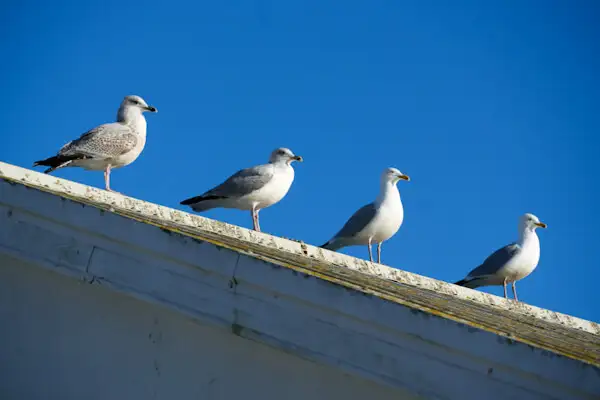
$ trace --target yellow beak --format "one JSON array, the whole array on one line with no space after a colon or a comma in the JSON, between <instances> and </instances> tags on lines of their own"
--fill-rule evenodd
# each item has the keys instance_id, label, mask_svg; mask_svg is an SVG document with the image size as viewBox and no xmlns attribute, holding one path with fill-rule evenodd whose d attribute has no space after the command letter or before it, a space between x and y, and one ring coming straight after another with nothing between
<instances>
[{"instance_id":1,"label":"yellow beak","mask_svg":"<svg viewBox=\"0 0 600 400\"><path fill-rule=\"evenodd\" d=\"M541 222L537 223L535 223L535 225L541 228L547 228L547 225L545 223Z\"/></svg>"}]
</instances>

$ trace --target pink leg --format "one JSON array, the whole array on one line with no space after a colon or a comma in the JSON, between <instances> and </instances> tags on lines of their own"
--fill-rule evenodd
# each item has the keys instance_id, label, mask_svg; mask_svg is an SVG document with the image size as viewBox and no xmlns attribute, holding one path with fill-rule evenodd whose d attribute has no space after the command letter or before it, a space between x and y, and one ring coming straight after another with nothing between
<instances>
[{"instance_id":1,"label":"pink leg","mask_svg":"<svg viewBox=\"0 0 600 400\"><path fill-rule=\"evenodd\" d=\"M518 299L516 291L516 285L515 287L516 282L514 280L512 283L512 288L515 302L516 301L518 301Z\"/></svg>"},{"instance_id":2,"label":"pink leg","mask_svg":"<svg viewBox=\"0 0 600 400\"><path fill-rule=\"evenodd\" d=\"M504 291L504 297L507 298L507 281L505 278L503 283Z\"/></svg>"},{"instance_id":3,"label":"pink leg","mask_svg":"<svg viewBox=\"0 0 600 400\"><path fill-rule=\"evenodd\" d=\"M110 186L110 165L108 165L105 169L104 173L105 187L107 191L111 191Z\"/></svg>"},{"instance_id":4,"label":"pink leg","mask_svg":"<svg viewBox=\"0 0 600 400\"><path fill-rule=\"evenodd\" d=\"M382 242L380 242L379 244L378 242L377 249L377 262L380 263L381 263L381 250Z\"/></svg>"},{"instance_id":5,"label":"pink leg","mask_svg":"<svg viewBox=\"0 0 600 400\"><path fill-rule=\"evenodd\" d=\"M370 237L368 243L368 248L370 260L372 262L374 261L373 258L371 244L372 246L371 239Z\"/></svg>"},{"instance_id":6,"label":"pink leg","mask_svg":"<svg viewBox=\"0 0 600 400\"><path fill-rule=\"evenodd\" d=\"M253 222L253 229L258 232L257 225L256 213L254 209L253 208L251 211L251 214Z\"/></svg>"},{"instance_id":7,"label":"pink leg","mask_svg":"<svg viewBox=\"0 0 600 400\"><path fill-rule=\"evenodd\" d=\"M110 188L110 179L111 165L108 165L105 170L104 174L105 182L105 187L107 191L115 193L120 193L115 191Z\"/></svg>"},{"instance_id":8,"label":"pink leg","mask_svg":"<svg viewBox=\"0 0 600 400\"><path fill-rule=\"evenodd\" d=\"M256 219L256 223L257 231L260 232L261 232L261 230L259 220L259 213L260 209L258 209L255 211Z\"/></svg>"}]
</instances>

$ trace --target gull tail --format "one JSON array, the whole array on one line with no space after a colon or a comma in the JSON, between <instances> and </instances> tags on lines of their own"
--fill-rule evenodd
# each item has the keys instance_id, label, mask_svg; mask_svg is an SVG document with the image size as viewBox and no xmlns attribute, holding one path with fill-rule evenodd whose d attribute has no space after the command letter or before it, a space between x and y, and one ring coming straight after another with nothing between
<instances>
[{"instance_id":1,"label":"gull tail","mask_svg":"<svg viewBox=\"0 0 600 400\"><path fill-rule=\"evenodd\" d=\"M344 247L338 244L337 240L333 239L330 240L320 246L319 247L330 250L335 251L342 247Z\"/></svg>"},{"instance_id":2,"label":"gull tail","mask_svg":"<svg viewBox=\"0 0 600 400\"><path fill-rule=\"evenodd\" d=\"M34 162L33 167L40 166L47 166L51 167L47 169L43 172L47 174L55 170L66 167L73 162L75 158L71 156L62 156L58 155L45 159Z\"/></svg>"},{"instance_id":3,"label":"gull tail","mask_svg":"<svg viewBox=\"0 0 600 400\"><path fill-rule=\"evenodd\" d=\"M479 280L476 278L466 278L453 283L456 285L465 287L473 289L482 286L476 282Z\"/></svg>"},{"instance_id":4,"label":"gull tail","mask_svg":"<svg viewBox=\"0 0 600 400\"><path fill-rule=\"evenodd\" d=\"M179 203L182 205L187 205L191 207L194 211L199 212L205 211L215 207L213 200L224 199L224 197L220 196L216 196L208 195L210 196L200 195L202 196L197 196L184 200Z\"/></svg>"}]
</instances>

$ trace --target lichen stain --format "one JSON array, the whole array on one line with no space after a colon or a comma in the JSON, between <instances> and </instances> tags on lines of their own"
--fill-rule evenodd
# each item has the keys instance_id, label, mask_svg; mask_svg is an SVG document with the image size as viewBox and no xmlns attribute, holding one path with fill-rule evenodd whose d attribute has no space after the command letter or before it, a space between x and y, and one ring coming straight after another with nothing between
<instances>
[{"instance_id":1,"label":"lichen stain","mask_svg":"<svg viewBox=\"0 0 600 400\"><path fill-rule=\"evenodd\" d=\"M304 255L308 255L308 249L305 243L303 242L301 242L301 248L302 252Z\"/></svg>"}]
</instances>

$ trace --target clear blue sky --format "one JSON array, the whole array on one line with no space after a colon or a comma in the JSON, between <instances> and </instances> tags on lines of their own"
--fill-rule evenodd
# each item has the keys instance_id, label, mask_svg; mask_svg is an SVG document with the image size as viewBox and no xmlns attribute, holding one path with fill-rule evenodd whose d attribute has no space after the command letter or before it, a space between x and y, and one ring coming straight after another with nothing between
<instances>
[{"instance_id":1,"label":"clear blue sky","mask_svg":"<svg viewBox=\"0 0 600 400\"><path fill-rule=\"evenodd\" d=\"M34 160L53 155L61 145L100 123L113 121L123 95L139 94L160 111L149 115L147 148L135 163L112 174L112 187L134 197L181 209L180 200L203 192L241 168L265 162L273 148L285 145L306 159L296 167L296 181L284 201L260 213L263 231L319 245L328 239L358 207L376 198L381 169L394 165L413 179L399 184L407 216L398 234L383 246L383 261L388 265L445 281L459 280L491 252L516 239L518 216L532 211L550 226L540 232L542 255L537 271L517 285L521 299L528 303L600 322L598 203L599 162L600 5L593 1L305 1L211 1L183 3L151 0L140 2L10 2L0 12L0 74L1 160L29 168ZM102 172L60 170L55 175L103 188ZM219 209L203 215L251 228L250 213ZM365 246L342 251L365 258ZM484 290L501 295L501 287Z\"/></svg>"}]
</instances>

